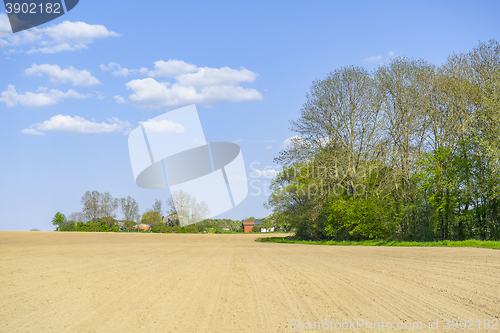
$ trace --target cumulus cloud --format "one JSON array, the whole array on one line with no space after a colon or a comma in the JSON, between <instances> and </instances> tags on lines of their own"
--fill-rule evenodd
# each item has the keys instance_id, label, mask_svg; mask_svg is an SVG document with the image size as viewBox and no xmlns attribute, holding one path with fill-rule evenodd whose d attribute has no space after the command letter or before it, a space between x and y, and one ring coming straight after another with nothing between
<instances>
[{"instance_id":1,"label":"cumulus cloud","mask_svg":"<svg viewBox=\"0 0 500 333\"><path fill-rule=\"evenodd\" d=\"M174 77L182 74L191 73L197 71L197 67L195 65L186 63L187 62L171 59L167 61L159 60L154 63L154 70L148 72L148 75L152 77Z\"/></svg>"},{"instance_id":2,"label":"cumulus cloud","mask_svg":"<svg viewBox=\"0 0 500 333\"><path fill-rule=\"evenodd\" d=\"M388 56L393 57L394 56L394 52L392 50L388 52Z\"/></svg>"},{"instance_id":3,"label":"cumulus cloud","mask_svg":"<svg viewBox=\"0 0 500 333\"><path fill-rule=\"evenodd\" d=\"M174 122L170 120L158 120L150 119L144 122L138 122L145 128L148 133L152 133L156 134L161 133L184 133L185 129L181 124Z\"/></svg>"},{"instance_id":4,"label":"cumulus cloud","mask_svg":"<svg viewBox=\"0 0 500 333\"><path fill-rule=\"evenodd\" d=\"M22 134L33 135L39 136L43 136L46 134L44 133L39 131L34 128L26 128L21 131Z\"/></svg>"},{"instance_id":5,"label":"cumulus cloud","mask_svg":"<svg viewBox=\"0 0 500 333\"><path fill-rule=\"evenodd\" d=\"M380 56L373 56L371 57L365 58L363 61L367 63L371 63L375 62L380 61L382 57Z\"/></svg>"},{"instance_id":6,"label":"cumulus cloud","mask_svg":"<svg viewBox=\"0 0 500 333\"><path fill-rule=\"evenodd\" d=\"M57 103L65 99L71 98L80 99L87 98L89 95L80 94L71 89L66 92L54 89L39 88L37 93L27 92L23 94L17 92L14 85L8 85L8 89L0 94L0 102L5 103L7 107L23 106L26 107L38 107L56 104Z\"/></svg>"},{"instance_id":7,"label":"cumulus cloud","mask_svg":"<svg viewBox=\"0 0 500 333\"><path fill-rule=\"evenodd\" d=\"M130 69L122 67L121 65L115 62L111 62L107 65L101 64L99 68L103 71L112 71L112 75L117 76L126 76L135 74L140 73L145 74L149 71L148 70L147 68L135 69Z\"/></svg>"},{"instance_id":8,"label":"cumulus cloud","mask_svg":"<svg viewBox=\"0 0 500 333\"><path fill-rule=\"evenodd\" d=\"M42 29L34 28L14 34L6 31L11 30L8 16L4 13L0 13L0 32L0 47L7 48L7 53L19 52L34 53L55 53L65 51L74 51L88 48L88 45L96 39L119 36L119 34L109 30L104 25L91 25L84 22L74 22L66 21Z\"/></svg>"},{"instance_id":9,"label":"cumulus cloud","mask_svg":"<svg viewBox=\"0 0 500 333\"><path fill-rule=\"evenodd\" d=\"M176 83L172 84L168 82L159 82L152 78L147 78L129 81L125 86L134 92L128 98L132 104L148 108L171 107L192 104L198 104L208 106L212 106L222 102L236 102L262 99L262 95L254 89L244 88L240 86L228 85L220 85L206 86L198 89L193 86L187 86Z\"/></svg>"},{"instance_id":10,"label":"cumulus cloud","mask_svg":"<svg viewBox=\"0 0 500 333\"><path fill-rule=\"evenodd\" d=\"M227 67L219 68L209 68L205 67L203 68L199 68L196 73L184 74L177 76L176 80L179 85L186 86L192 86L198 88L207 86L230 85L236 85L242 82L253 82L258 75L244 68L237 70Z\"/></svg>"},{"instance_id":11,"label":"cumulus cloud","mask_svg":"<svg viewBox=\"0 0 500 333\"><path fill-rule=\"evenodd\" d=\"M218 68L200 67L179 60L171 59L167 61L160 60L155 62L153 71L146 68L136 69L128 69L115 62L111 62L107 65L101 64L100 68L104 71L111 71L114 76L126 76L134 74L141 74L149 77L129 81L124 85L133 92L128 96L128 100L132 105L152 109L164 107L176 107L191 104L197 104L210 107L225 102L238 102L262 99L262 94L255 89L243 87L240 83L252 83L257 78L258 74L244 68L238 70L227 67ZM155 79L160 77L169 78L165 81ZM117 102L122 104L125 100L120 97Z\"/></svg>"},{"instance_id":12,"label":"cumulus cloud","mask_svg":"<svg viewBox=\"0 0 500 333\"><path fill-rule=\"evenodd\" d=\"M28 128L22 130L20 133L32 135L45 135L44 132L51 131L76 134L92 134L115 133L126 131L130 127L130 123L126 121L120 121L119 119L115 118L108 119L109 123L100 123L88 121L82 117L76 116L72 117L67 115L57 115L48 120L32 125Z\"/></svg>"},{"instance_id":13,"label":"cumulus cloud","mask_svg":"<svg viewBox=\"0 0 500 333\"><path fill-rule=\"evenodd\" d=\"M269 150L273 148L270 144L269 146L266 146L265 149Z\"/></svg>"},{"instance_id":14,"label":"cumulus cloud","mask_svg":"<svg viewBox=\"0 0 500 333\"><path fill-rule=\"evenodd\" d=\"M47 74L49 77L51 82L62 83L70 83L74 86L89 86L93 85L100 84L99 80L93 76L92 76L90 72L86 70L78 70L71 66L65 69L61 69L58 65L54 65L44 64L40 65L34 64L23 72L27 75L36 75L43 76L43 74Z\"/></svg>"},{"instance_id":15,"label":"cumulus cloud","mask_svg":"<svg viewBox=\"0 0 500 333\"><path fill-rule=\"evenodd\" d=\"M175 82L159 81L151 77L133 80L126 83L126 87L134 92L128 98L132 104L146 108L175 107L194 103L207 106L212 106L224 102L236 102L262 99L262 95L257 90L240 86L240 82L253 82L258 75L244 68L237 70L226 67L218 69L205 67L196 69L196 72L180 74L175 77ZM195 70L195 66L179 61L170 60L166 62L156 62L154 76L169 76L182 72ZM154 74L150 70L149 74Z\"/></svg>"}]
</instances>

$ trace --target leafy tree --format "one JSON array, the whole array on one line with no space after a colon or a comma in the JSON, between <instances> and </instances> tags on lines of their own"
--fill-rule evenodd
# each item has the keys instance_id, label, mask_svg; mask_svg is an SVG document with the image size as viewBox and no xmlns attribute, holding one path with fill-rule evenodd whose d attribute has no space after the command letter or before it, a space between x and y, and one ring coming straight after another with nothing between
<instances>
[{"instance_id":1,"label":"leafy tree","mask_svg":"<svg viewBox=\"0 0 500 333\"><path fill-rule=\"evenodd\" d=\"M296 238L313 239L365 239L378 238L409 239L463 239L474 237L485 239L500 239L500 91L500 44L495 41L480 44L469 53L452 55L442 66L437 67L422 60L396 58L371 73L357 67L347 67L331 72L325 79L314 81L298 119L292 121L292 129L297 135L275 161L284 166L271 185L272 193L266 205L274 211L268 218L277 224L283 223L296 233Z\"/></svg>"},{"instance_id":2,"label":"leafy tree","mask_svg":"<svg viewBox=\"0 0 500 333\"><path fill-rule=\"evenodd\" d=\"M59 212L57 212L52 220L52 224L58 227L57 228L56 230L59 230L61 226L65 223L66 223L66 219L65 215Z\"/></svg>"},{"instance_id":3,"label":"leafy tree","mask_svg":"<svg viewBox=\"0 0 500 333\"><path fill-rule=\"evenodd\" d=\"M147 224L151 226L163 224L162 222L162 218L159 212L151 210L150 211L146 211L146 212L142 214L141 223Z\"/></svg>"}]
</instances>

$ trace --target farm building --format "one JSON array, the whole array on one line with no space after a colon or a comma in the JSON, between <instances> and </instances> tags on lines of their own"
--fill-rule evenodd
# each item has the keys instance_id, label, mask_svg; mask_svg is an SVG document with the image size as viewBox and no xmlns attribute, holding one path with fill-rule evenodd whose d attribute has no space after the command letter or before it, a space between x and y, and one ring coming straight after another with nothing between
<instances>
[{"instance_id":1,"label":"farm building","mask_svg":"<svg viewBox=\"0 0 500 333\"><path fill-rule=\"evenodd\" d=\"M141 223L142 224L138 224L133 227L134 230L137 230L139 227L139 230L144 231L148 231L152 228L149 225Z\"/></svg>"},{"instance_id":2,"label":"farm building","mask_svg":"<svg viewBox=\"0 0 500 333\"><path fill-rule=\"evenodd\" d=\"M242 223L244 231L244 233L247 233L251 232L254 225L254 221L243 221Z\"/></svg>"}]
</instances>

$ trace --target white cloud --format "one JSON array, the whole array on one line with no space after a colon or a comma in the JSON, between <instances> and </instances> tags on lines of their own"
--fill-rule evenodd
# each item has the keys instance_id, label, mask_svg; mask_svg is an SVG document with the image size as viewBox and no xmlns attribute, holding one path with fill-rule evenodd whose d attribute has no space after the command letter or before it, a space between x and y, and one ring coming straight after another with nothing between
<instances>
[{"instance_id":1,"label":"white cloud","mask_svg":"<svg viewBox=\"0 0 500 333\"><path fill-rule=\"evenodd\" d=\"M197 67L194 65L186 63L186 62L173 59L169 59L167 62L160 60L155 62L154 65L155 69L153 71L149 71L147 75L154 77L174 77L182 74L191 73L197 71Z\"/></svg>"},{"instance_id":2,"label":"white cloud","mask_svg":"<svg viewBox=\"0 0 500 333\"><path fill-rule=\"evenodd\" d=\"M388 52L388 56L393 57L394 56L394 52L392 50Z\"/></svg>"},{"instance_id":3,"label":"white cloud","mask_svg":"<svg viewBox=\"0 0 500 333\"><path fill-rule=\"evenodd\" d=\"M144 122L138 122L145 128L148 133L156 134L161 133L184 133L185 129L181 124L174 122L170 120L158 120L150 119Z\"/></svg>"},{"instance_id":4,"label":"white cloud","mask_svg":"<svg viewBox=\"0 0 500 333\"><path fill-rule=\"evenodd\" d=\"M0 94L0 102L4 102L7 107L14 107L19 105L26 107L38 107L55 104L62 101L64 99L72 98L81 99L89 97L86 95L80 94L70 89L65 93L59 90L53 89L49 90L43 87L38 89L38 93L27 92L23 94L17 93L14 85L8 85L8 89Z\"/></svg>"},{"instance_id":5,"label":"white cloud","mask_svg":"<svg viewBox=\"0 0 500 333\"><path fill-rule=\"evenodd\" d=\"M32 135L43 136L46 134L44 133L39 131L33 128L26 128L21 131L22 134Z\"/></svg>"},{"instance_id":6,"label":"white cloud","mask_svg":"<svg viewBox=\"0 0 500 333\"><path fill-rule=\"evenodd\" d=\"M298 143L302 141L302 139L300 136L296 135L297 136L293 136L286 139L281 143L281 148L283 148L285 149L290 147L296 143Z\"/></svg>"},{"instance_id":7,"label":"white cloud","mask_svg":"<svg viewBox=\"0 0 500 333\"><path fill-rule=\"evenodd\" d=\"M183 85L176 83L172 84L168 82L159 82L152 78L146 78L129 81L131 82L126 83L127 88L133 90L133 94L129 96L129 100L135 105L147 108L172 107L191 104L198 104L208 106L212 106L222 102L236 102L262 99L262 95L256 90L235 85L211 85L202 87L198 85L195 87L191 85Z\"/></svg>"},{"instance_id":8,"label":"white cloud","mask_svg":"<svg viewBox=\"0 0 500 333\"><path fill-rule=\"evenodd\" d=\"M92 43L94 39L120 36L119 34L109 30L102 25L91 25L84 22L74 22L66 21L42 29L34 28L16 33L4 32L11 30L8 16L4 13L0 13L0 43L0 47L8 48L7 53L19 52L36 53L55 53L63 51L74 51L88 48L88 44ZM25 46L32 46L29 50Z\"/></svg>"},{"instance_id":9,"label":"white cloud","mask_svg":"<svg viewBox=\"0 0 500 333\"><path fill-rule=\"evenodd\" d=\"M126 76L139 73L146 74L148 70L147 68L135 69L130 69L122 67L119 63L111 62L107 65L101 64L99 68L103 71L112 71L112 75L117 76Z\"/></svg>"},{"instance_id":10,"label":"white cloud","mask_svg":"<svg viewBox=\"0 0 500 333\"><path fill-rule=\"evenodd\" d=\"M269 150L273 148L273 147L269 145L270 146L267 146L264 148Z\"/></svg>"},{"instance_id":11,"label":"white cloud","mask_svg":"<svg viewBox=\"0 0 500 333\"><path fill-rule=\"evenodd\" d=\"M90 72L86 70L78 70L71 66L65 69L61 69L58 65L54 65L44 64L40 65L34 64L23 72L27 75L37 75L41 76L46 73L50 78L50 82L65 83L70 83L74 86L89 86L93 85L100 84L99 80L92 76Z\"/></svg>"},{"instance_id":12,"label":"white cloud","mask_svg":"<svg viewBox=\"0 0 500 333\"><path fill-rule=\"evenodd\" d=\"M122 104L126 102L125 101L124 97L120 95L116 95L115 97L114 95L114 100L115 98L118 104Z\"/></svg>"},{"instance_id":13,"label":"white cloud","mask_svg":"<svg viewBox=\"0 0 500 333\"><path fill-rule=\"evenodd\" d=\"M207 86L228 85L236 85L242 82L253 82L258 75L244 68L237 70L225 67L219 69L215 68L209 68L205 67L203 68L199 68L196 73L185 74L179 75L176 79L177 83L183 86L192 86L198 88Z\"/></svg>"},{"instance_id":14,"label":"white cloud","mask_svg":"<svg viewBox=\"0 0 500 333\"><path fill-rule=\"evenodd\" d=\"M107 97L101 92L99 91L93 91L93 92L99 100L102 100Z\"/></svg>"},{"instance_id":15,"label":"white cloud","mask_svg":"<svg viewBox=\"0 0 500 333\"><path fill-rule=\"evenodd\" d=\"M366 58L362 61L369 63L371 63L375 62L380 61L382 57L380 56L371 56L373 57Z\"/></svg>"},{"instance_id":16,"label":"white cloud","mask_svg":"<svg viewBox=\"0 0 500 333\"><path fill-rule=\"evenodd\" d=\"M163 107L169 108L191 104L197 104L207 106L213 106L225 102L237 102L263 99L261 93L254 89L243 87L239 84L244 82L252 83L259 75L244 68L237 70L228 67L218 68L198 67L180 60L171 59L167 61L159 60L154 63L154 71L146 68L136 69L128 69L115 62L111 62L107 65L101 64L100 68L104 71L111 71L114 76L128 76L134 74L140 74L150 76L146 78L131 80L125 84L127 88L133 91L128 97L128 101L135 106L153 109ZM158 81L155 77L166 77L168 81ZM115 97L118 103L123 103L125 99Z\"/></svg>"},{"instance_id":17,"label":"white cloud","mask_svg":"<svg viewBox=\"0 0 500 333\"><path fill-rule=\"evenodd\" d=\"M77 134L90 134L113 133L121 132L127 130L127 127L130 127L130 123L126 121L120 121L119 119L115 118L108 119L110 123L99 123L88 121L82 117L76 116L73 117L64 115L57 115L48 120L32 125L28 128L21 131L22 134L40 135L44 135L44 132L49 131Z\"/></svg>"}]
</instances>

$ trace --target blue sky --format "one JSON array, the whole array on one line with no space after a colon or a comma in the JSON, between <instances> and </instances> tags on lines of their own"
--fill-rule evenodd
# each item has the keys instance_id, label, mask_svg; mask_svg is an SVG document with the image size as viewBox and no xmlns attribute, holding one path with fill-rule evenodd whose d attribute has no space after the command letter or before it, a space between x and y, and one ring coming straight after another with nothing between
<instances>
[{"instance_id":1,"label":"blue sky","mask_svg":"<svg viewBox=\"0 0 500 333\"><path fill-rule=\"evenodd\" d=\"M126 134L140 122L185 105L196 104L207 141L237 142L241 148L249 176L249 195L241 204L219 217L241 219L250 216L263 217L270 213L263 208L270 177L280 168L273 163L285 140L296 134L289 131L289 120L296 118L313 80L324 78L329 72L344 66L355 65L371 70L395 56L421 58L439 66L454 52L468 52L481 41L498 38L500 1L467 2L463 1L244 1L105 1L82 0L72 11L27 33L11 34L5 10L0 10L0 178L0 230L53 230L51 219L57 211L68 214L81 210L80 197L88 190L108 191L115 197L131 196L137 200L142 212L151 207L156 197L164 202L169 196L168 190L146 190L135 185L129 159ZM268 168L266 173L253 171Z\"/></svg>"}]
</instances>

